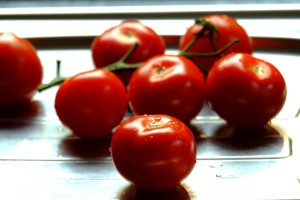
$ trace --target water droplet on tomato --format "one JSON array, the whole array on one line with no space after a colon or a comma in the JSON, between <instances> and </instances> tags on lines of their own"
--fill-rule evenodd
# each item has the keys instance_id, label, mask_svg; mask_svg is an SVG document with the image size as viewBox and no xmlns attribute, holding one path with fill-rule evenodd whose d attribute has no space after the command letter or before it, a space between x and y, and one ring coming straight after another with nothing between
<instances>
[{"instance_id":1,"label":"water droplet on tomato","mask_svg":"<svg viewBox=\"0 0 300 200\"><path fill-rule=\"evenodd\" d=\"M176 124L176 122L172 121L168 121L167 124L170 125Z\"/></svg>"},{"instance_id":2,"label":"water droplet on tomato","mask_svg":"<svg viewBox=\"0 0 300 200\"><path fill-rule=\"evenodd\" d=\"M154 117L154 121L157 122L161 121L161 117L157 116L158 117Z\"/></svg>"}]
</instances>

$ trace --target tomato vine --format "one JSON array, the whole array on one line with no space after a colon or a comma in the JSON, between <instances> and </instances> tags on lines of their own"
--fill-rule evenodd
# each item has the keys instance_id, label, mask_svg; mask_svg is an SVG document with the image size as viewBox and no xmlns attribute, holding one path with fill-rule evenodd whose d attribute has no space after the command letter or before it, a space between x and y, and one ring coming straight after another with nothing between
<instances>
[{"instance_id":1,"label":"tomato vine","mask_svg":"<svg viewBox=\"0 0 300 200\"><path fill-rule=\"evenodd\" d=\"M241 41L238 39L234 39L221 48L217 49L215 44L218 39L214 37L216 33L218 37L220 33L213 23L208 20L204 18L196 18L195 23L204 26L195 36L178 54L178 55L186 57L192 60L206 76L208 74L209 70L204 67L196 58L213 57L221 57L222 54L236 44ZM142 62L130 64L126 62L129 56L136 50L139 45L138 43L135 43L125 54L121 59L115 62L104 67L103 68L110 71L115 71L129 69L136 69L144 63ZM196 53L188 52L190 49L199 39L204 37L208 37L213 51L208 53ZM38 91L41 92L53 86L58 85L65 81L69 77L64 77L60 75L60 65L61 61L59 59L57 62L56 76L53 80L46 84L42 84L38 87Z\"/></svg>"}]
</instances>

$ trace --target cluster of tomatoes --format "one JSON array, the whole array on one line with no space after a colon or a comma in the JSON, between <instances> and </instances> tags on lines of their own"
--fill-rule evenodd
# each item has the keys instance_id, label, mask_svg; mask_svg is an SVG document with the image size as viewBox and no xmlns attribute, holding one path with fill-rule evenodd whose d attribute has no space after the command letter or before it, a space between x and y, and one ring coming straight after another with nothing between
<instances>
[{"instance_id":1,"label":"cluster of tomatoes","mask_svg":"<svg viewBox=\"0 0 300 200\"><path fill-rule=\"evenodd\" d=\"M64 125L70 128L75 135L82 137L102 137L114 131L111 143L111 150L112 158L116 168L122 176L140 188L148 190L166 190L174 187L190 174L196 162L196 143L192 133L188 127L189 122L199 114L203 106L207 102L215 112L229 124L238 128L258 128L264 126L280 111L284 104L286 96L286 87L284 79L279 71L272 64L252 56L253 47L251 39L235 19L225 15L209 15L195 20L195 22L180 39L178 50L179 55L165 55L166 46L163 38L150 28L137 21L127 20L118 25L111 28L95 38L91 47L92 56L96 69L80 73L63 81L58 90L55 99L55 109L59 118ZM7 94L0 99L0 108L12 106L29 100L41 83L42 75L42 67L36 55L33 47L26 41L11 34L1 34L0 39L0 90L2 94ZM123 120L128 109L136 115Z\"/></svg>"}]
</instances>

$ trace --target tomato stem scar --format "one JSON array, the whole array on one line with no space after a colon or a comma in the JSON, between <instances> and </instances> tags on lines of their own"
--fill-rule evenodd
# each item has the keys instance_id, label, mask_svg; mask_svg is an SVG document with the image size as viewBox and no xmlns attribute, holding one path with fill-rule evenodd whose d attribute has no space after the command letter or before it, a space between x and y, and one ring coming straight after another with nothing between
<instances>
[{"instance_id":1,"label":"tomato stem scar","mask_svg":"<svg viewBox=\"0 0 300 200\"><path fill-rule=\"evenodd\" d=\"M162 68L157 68L156 73L157 75L161 75L168 69L165 67L160 67Z\"/></svg>"}]
</instances>

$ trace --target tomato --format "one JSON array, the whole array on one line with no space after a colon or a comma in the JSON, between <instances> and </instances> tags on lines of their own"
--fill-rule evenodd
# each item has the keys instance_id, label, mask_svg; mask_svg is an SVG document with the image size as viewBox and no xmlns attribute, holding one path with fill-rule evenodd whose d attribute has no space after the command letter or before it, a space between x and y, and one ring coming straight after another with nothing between
<instances>
[{"instance_id":1,"label":"tomato","mask_svg":"<svg viewBox=\"0 0 300 200\"><path fill-rule=\"evenodd\" d=\"M5 108L13 106L27 102L32 98L36 91L37 87L41 84L42 80L43 72L41 63L34 47L28 40L20 38L14 34L10 33L1 33L0 36L0 93L2 94L0 100L0 108Z\"/></svg>"},{"instance_id":2,"label":"tomato","mask_svg":"<svg viewBox=\"0 0 300 200\"><path fill-rule=\"evenodd\" d=\"M193 169L196 162L196 143L193 135L189 128L181 121L171 116L155 114L157 115L140 115L129 118L121 123L114 132L111 143L111 154L113 162L118 172L127 180L132 183L138 188L143 190L158 191L171 189L179 185L183 179L187 177Z\"/></svg>"},{"instance_id":3,"label":"tomato","mask_svg":"<svg viewBox=\"0 0 300 200\"><path fill-rule=\"evenodd\" d=\"M148 59L156 55L164 54L165 48L165 44L163 38L158 35L154 30L138 21L134 20L126 20L121 23L107 30L93 40L91 47L93 60L96 67L100 68L120 60L129 50L136 43L140 44L131 55L126 59L126 63L138 63L143 62ZM123 79L126 85L128 80L132 73L128 75ZM119 73L123 73L122 69L121 71L116 72ZM131 70L132 72L135 70Z\"/></svg>"},{"instance_id":4,"label":"tomato","mask_svg":"<svg viewBox=\"0 0 300 200\"><path fill-rule=\"evenodd\" d=\"M192 61L182 56L168 55L158 55L148 60L133 73L128 86L128 95L130 107L135 114L166 114L177 118L187 123L199 113L203 106L205 98L205 83L203 74Z\"/></svg>"},{"instance_id":5,"label":"tomato","mask_svg":"<svg viewBox=\"0 0 300 200\"><path fill-rule=\"evenodd\" d=\"M202 17L201 21L203 24L203 20L209 23L214 27L213 38L215 45L215 49L213 49L208 33L204 36L198 39L196 43L186 52L191 53L199 53L204 54L211 53L224 47L228 44L232 42L236 39L239 39L239 42L224 52L223 52L221 56L234 52L240 52L252 54L253 48L251 39L243 27L239 25L237 21L233 18L229 16L225 15L219 15L215 14L213 15L207 15ZM201 23L195 23L189 27L184 35L180 39L179 45L179 49L182 50L188 45L204 27ZM216 60L219 59L219 56L210 57L206 57L196 58L195 60L208 70L211 68Z\"/></svg>"},{"instance_id":6,"label":"tomato","mask_svg":"<svg viewBox=\"0 0 300 200\"><path fill-rule=\"evenodd\" d=\"M275 66L268 62L248 54L240 53L232 53L222 58L216 62L207 77L207 97L213 110L221 117L226 120L228 124L240 128L257 128L262 127L267 124L270 120L278 114L285 102L287 91L285 81L281 73Z\"/></svg>"},{"instance_id":7,"label":"tomato","mask_svg":"<svg viewBox=\"0 0 300 200\"><path fill-rule=\"evenodd\" d=\"M112 129L120 123L126 113L127 107L127 96L126 89L119 78L111 72L103 69L98 69L80 73L68 79L62 83L57 92L55 100L55 109L58 116L62 123L71 129L75 135L82 137L100 137L111 133Z\"/></svg>"}]
</instances>

